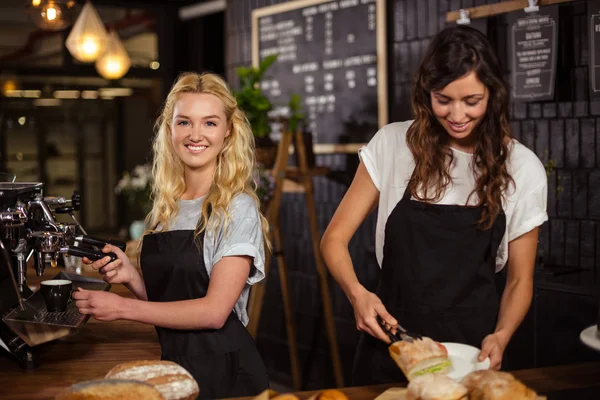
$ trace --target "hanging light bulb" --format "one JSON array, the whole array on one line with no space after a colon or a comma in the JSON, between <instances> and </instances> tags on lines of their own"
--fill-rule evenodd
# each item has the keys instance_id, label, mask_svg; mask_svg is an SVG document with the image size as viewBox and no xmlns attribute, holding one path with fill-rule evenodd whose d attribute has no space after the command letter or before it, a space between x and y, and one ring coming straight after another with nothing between
<instances>
[{"instance_id":1,"label":"hanging light bulb","mask_svg":"<svg viewBox=\"0 0 600 400\"><path fill-rule=\"evenodd\" d=\"M94 62L103 53L109 40L107 32L98 14L89 0L84 6L65 43L68 50L74 58L82 62Z\"/></svg>"},{"instance_id":2,"label":"hanging light bulb","mask_svg":"<svg viewBox=\"0 0 600 400\"><path fill-rule=\"evenodd\" d=\"M131 65L131 60L118 35L113 29L109 36L109 42L105 52L103 54L96 62L95 67L99 74L106 79L111 80L119 79L127 73Z\"/></svg>"},{"instance_id":3,"label":"hanging light bulb","mask_svg":"<svg viewBox=\"0 0 600 400\"><path fill-rule=\"evenodd\" d=\"M76 11L76 2L73 0L26 0L25 6L27 13L32 21L41 29L55 31L62 30L71 24L74 18Z\"/></svg>"}]
</instances>

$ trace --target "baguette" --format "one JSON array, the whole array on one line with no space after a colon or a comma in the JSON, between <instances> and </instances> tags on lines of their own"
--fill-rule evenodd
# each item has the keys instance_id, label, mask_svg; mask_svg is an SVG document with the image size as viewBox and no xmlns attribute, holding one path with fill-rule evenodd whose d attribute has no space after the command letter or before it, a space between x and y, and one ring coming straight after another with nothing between
<instances>
[{"instance_id":1,"label":"baguette","mask_svg":"<svg viewBox=\"0 0 600 400\"><path fill-rule=\"evenodd\" d=\"M139 399L150 400L165 400L161 393L151 385L140 382L119 380L93 380L78 383L59 393L53 398L56 400L135 400Z\"/></svg>"},{"instance_id":2,"label":"baguette","mask_svg":"<svg viewBox=\"0 0 600 400\"><path fill-rule=\"evenodd\" d=\"M433 373L446 373L450 369L451 364L448 358L448 353L446 348L441 344L428 337L423 337L422 340L415 340L411 343L404 340L392 343L389 347L389 351L390 355L409 381L418 376Z\"/></svg>"},{"instance_id":3,"label":"baguette","mask_svg":"<svg viewBox=\"0 0 600 400\"><path fill-rule=\"evenodd\" d=\"M490 370L480 370L472 372L464 378L461 383L467 388L471 400L537 400L538 396L536 392L527 387L510 373Z\"/></svg>"},{"instance_id":4,"label":"baguette","mask_svg":"<svg viewBox=\"0 0 600 400\"><path fill-rule=\"evenodd\" d=\"M467 389L461 384L445 375L437 373L416 376L408 385L407 389L406 400L467 400Z\"/></svg>"}]
</instances>

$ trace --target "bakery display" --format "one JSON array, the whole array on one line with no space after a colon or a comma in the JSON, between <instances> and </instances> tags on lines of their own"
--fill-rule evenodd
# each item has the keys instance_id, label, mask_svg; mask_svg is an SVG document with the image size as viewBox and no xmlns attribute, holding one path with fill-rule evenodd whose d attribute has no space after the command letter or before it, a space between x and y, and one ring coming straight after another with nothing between
<instances>
[{"instance_id":1,"label":"bakery display","mask_svg":"<svg viewBox=\"0 0 600 400\"><path fill-rule=\"evenodd\" d=\"M61 392L54 397L55 400L135 400L139 399L152 400L165 400L161 393L155 388L152 385L137 381L114 379L116 380L98 380L86 381L78 383Z\"/></svg>"},{"instance_id":2,"label":"bakery display","mask_svg":"<svg viewBox=\"0 0 600 400\"><path fill-rule=\"evenodd\" d=\"M411 380L407 387L406 400L468 400L466 387L443 374L435 373L418 376Z\"/></svg>"},{"instance_id":3,"label":"bakery display","mask_svg":"<svg viewBox=\"0 0 600 400\"><path fill-rule=\"evenodd\" d=\"M511 374L506 372L487 370L475 371L466 376L461 382L468 390L470 400L534 400L538 399L537 393L526 386Z\"/></svg>"},{"instance_id":4,"label":"bakery display","mask_svg":"<svg viewBox=\"0 0 600 400\"><path fill-rule=\"evenodd\" d=\"M192 400L196 399L200 391L197 383L190 373L185 369L176 363L168 361L149 361L143 360L123 363L116 366L109 371L105 377L107 379L124 379L138 381L148 383L157 389L166 400Z\"/></svg>"},{"instance_id":5,"label":"bakery display","mask_svg":"<svg viewBox=\"0 0 600 400\"><path fill-rule=\"evenodd\" d=\"M445 373L450 369L451 364L448 358L448 353L446 348L440 343L435 341L428 337L424 337L420 340L414 340L410 342L403 340L392 343L389 347L389 354L403 372L409 381L418 376L433 373Z\"/></svg>"}]
</instances>

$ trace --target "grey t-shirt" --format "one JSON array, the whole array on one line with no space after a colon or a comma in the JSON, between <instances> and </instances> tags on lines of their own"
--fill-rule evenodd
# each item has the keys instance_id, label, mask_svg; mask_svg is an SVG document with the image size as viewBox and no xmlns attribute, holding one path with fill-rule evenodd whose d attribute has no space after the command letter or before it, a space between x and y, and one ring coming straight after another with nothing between
<instances>
[{"instance_id":1,"label":"grey t-shirt","mask_svg":"<svg viewBox=\"0 0 600 400\"><path fill-rule=\"evenodd\" d=\"M260 219L257 207L252 197L246 194L239 194L233 198L228 208L229 214L231 218L225 232L222 225L217 229L207 229L205 233L203 251L204 262L209 276L211 275L212 269L224 256L248 256L253 258L253 264L245 286L233 310L245 327L248 323L247 306L250 286L264 279L264 244ZM191 200L179 200L179 211L169 226L169 231L182 230L195 230L200 216L204 197ZM208 223L210 227L217 215L213 215Z\"/></svg>"}]
</instances>

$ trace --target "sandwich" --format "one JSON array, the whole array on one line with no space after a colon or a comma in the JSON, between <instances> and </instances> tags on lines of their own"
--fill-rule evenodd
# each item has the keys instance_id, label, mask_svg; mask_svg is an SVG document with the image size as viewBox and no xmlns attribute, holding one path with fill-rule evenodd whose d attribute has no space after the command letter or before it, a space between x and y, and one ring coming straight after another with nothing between
<instances>
[{"instance_id":1,"label":"sandwich","mask_svg":"<svg viewBox=\"0 0 600 400\"><path fill-rule=\"evenodd\" d=\"M389 347L389 354L404 374L409 381L418 376L433 373L445 373L449 371L451 364L448 358L448 354L447 350L442 344L424 336L421 340L414 340L410 342L403 340L392 343Z\"/></svg>"},{"instance_id":2,"label":"sandwich","mask_svg":"<svg viewBox=\"0 0 600 400\"><path fill-rule=\"evenodd\" d=\"M527 387L510 373L490 370L480 370L472 372L463 378L462 383L467 389L471 400L535 400L539 398L536 392Z\"/></svg>"},{"instance_id":3,"label":"sandwich","mask_svg":"<svg viewBox=\"0 0 600 400\"><path fill-rule=\"evenodd\" d=\"M461 384L445 375L437 373L418 376L411 380L407 387L406 400L467 400L467 389Z\"/></svg>"}]
</instances>

